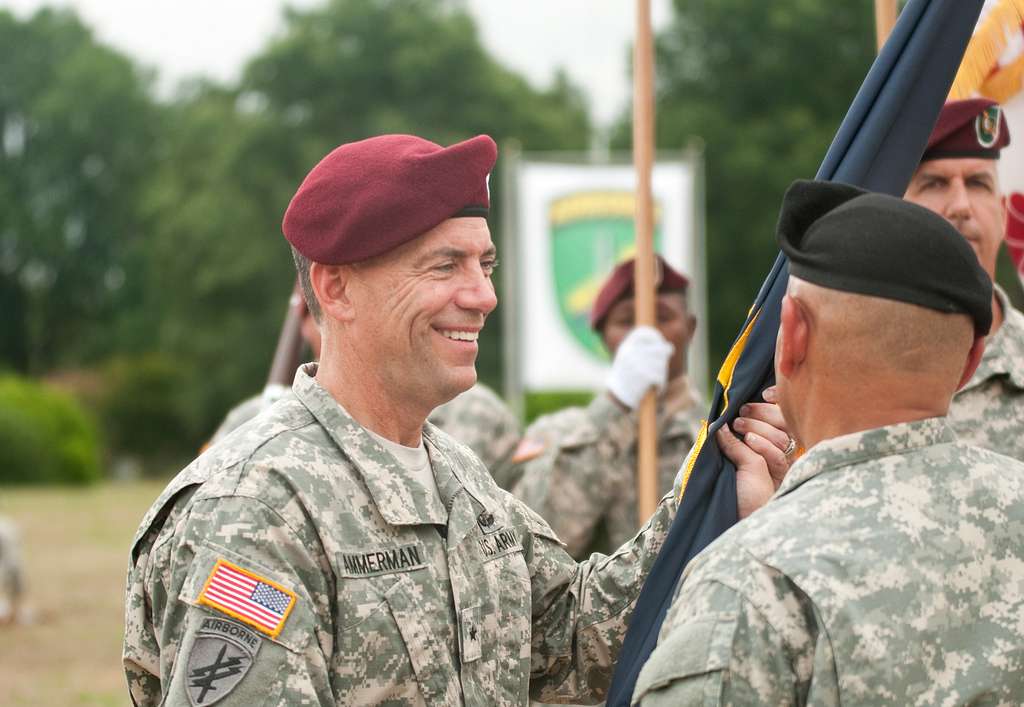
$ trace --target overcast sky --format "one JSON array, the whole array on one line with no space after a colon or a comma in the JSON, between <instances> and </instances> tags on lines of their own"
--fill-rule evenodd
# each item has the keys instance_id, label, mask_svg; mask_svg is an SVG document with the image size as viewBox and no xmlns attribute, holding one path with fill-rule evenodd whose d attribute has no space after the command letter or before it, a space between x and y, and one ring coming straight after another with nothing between
<instances>
[{"instance_id":1,"label":"overcast sky","mask_svg":"<svg viewBox=\"0 0 1024 707\"><path fill-rule=\"evenodd\" d=\"M161 91L166 94L184 77L202 74L226 80L235 78L245 60L259 51L281 26L281 9L286 5L305 7L321 4L318 0L81 0L0 0L0 6L23 16L44 5L72 6L96 32L99 38L159 71ZM630 90L628 75L628 53L635 27L632 0L463 0L478 22L485 46L506 64L524 73L537 86L547 85L557 67L563 67L590 98L592 117L605 127L628 105ZM651 0L654 27L663 27L671 18L670 0Z\"/></svg>"}]
</instances>

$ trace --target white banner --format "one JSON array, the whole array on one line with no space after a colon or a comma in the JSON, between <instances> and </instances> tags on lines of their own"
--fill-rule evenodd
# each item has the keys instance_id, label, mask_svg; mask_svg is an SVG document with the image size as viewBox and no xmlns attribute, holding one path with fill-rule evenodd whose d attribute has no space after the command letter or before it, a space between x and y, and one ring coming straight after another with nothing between
<instances>
[{"instance_id":1,"label":"white banner","mask_svg":"<svg viewBox=\"0 0 1024 707\"><path fill-rule=\"evenodd\" d=\"M593 165L570 161L543 161L527 156L510 167L513 220L507 225L505 241L515 260L503 300L512 306L506 313L509 326L508 368L516 380L510 388L520 391L601 390L604 386L609 360L596 335L589 328L589 313L599 288L616 264L633 256L635 250L633 228L635 174L630 164ZM696 203L700 161L689 158L675 161L659 161L653 169L652 180L655 205L655 249L690 279L689 305L698 318L698 328L689 351L689 371L697 385L703 389L707 373L707 338L702 205Z\"/></svg>"}]
</instances>

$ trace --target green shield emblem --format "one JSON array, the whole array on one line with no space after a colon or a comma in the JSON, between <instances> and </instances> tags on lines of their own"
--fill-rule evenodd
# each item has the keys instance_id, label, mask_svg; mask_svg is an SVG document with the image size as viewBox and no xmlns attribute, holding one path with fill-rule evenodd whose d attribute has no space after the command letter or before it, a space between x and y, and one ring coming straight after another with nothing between
<instances>
[{"instance_id":1,"label":"green shield emblem","mask_svg":"<svg viewBox=\"0 0 1024 707\"><path fill-rule=\"evenodd\" d=\"M635 255L634 210L634 196L632 191L587 191L574 193L554 200L549 209L551 261L559 312L577 343L597 358L607 360L608 356L599 337L590 329L589 316L592 305L604 281L616 264ZM660 206L655 202L654 248L661 251Z\"/></svg>"},{"instance_id":2,"label":"green shield emblem","mask_svg":"<svg viewBox=\"0 0 1024 707\"><path fill-rule=\"evenodd\" d=\"M979 144L984 148L989 148L996 144L999 137L1000 125L1000 108L997 106L990 106L977 116L975 123L976 134Z\"/></svg>"}]
</instances>

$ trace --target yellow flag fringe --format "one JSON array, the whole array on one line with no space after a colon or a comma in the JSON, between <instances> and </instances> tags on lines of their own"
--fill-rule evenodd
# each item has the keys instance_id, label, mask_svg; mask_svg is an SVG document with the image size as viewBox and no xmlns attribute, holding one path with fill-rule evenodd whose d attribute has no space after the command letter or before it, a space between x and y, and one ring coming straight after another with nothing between
<instances>
[{"instance_id":1,"label":"yellow flag fringe","mask_svg":"<svg viewBox=\"0 0 1024 707\"><path fill-rule=\"evenodd\" d=\"M979 93L1003 105L1021 91L1024 86L1024 54L1011 63L1003 67L996 73L988 78L980 88Z\"/></svg>"},{"instance_id":2,"label":"yellow flag fringe","mask_svg":"<svg viewBox=\"0 0 1024 707\"><path fill-rule=\"evenodd\" d=\"M1013 36L1021 32L1021 27L1024 22L1024 0L1001 0L987 15L979 28L972 37L958 71L949 95L950 101L969 98L978 93L992 72L998 65L999 59Z\"/></svg>"}]
</instances>

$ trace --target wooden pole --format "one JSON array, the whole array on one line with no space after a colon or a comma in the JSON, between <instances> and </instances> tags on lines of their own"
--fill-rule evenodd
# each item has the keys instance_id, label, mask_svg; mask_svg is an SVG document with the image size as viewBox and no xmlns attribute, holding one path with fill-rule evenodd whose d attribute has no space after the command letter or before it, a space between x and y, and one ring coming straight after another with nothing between
<instances>
[{"instance_id":1,"label":"wooden pole","mask_svg":"<svg viewBox=\"0 0 1024 707\"><path fill-rule=\"evenodd\" d=\"M875 17L877 50L880 51L891 32L896 22L897 16L897 0L875 0Z\"/></svg>"},{"instance_id":2,"label":"wooden pole","mask_svg":"<svg viewBox=\"0 0 1024 707\"><path fill-rule=\"evenodd\" d=\"M654 58L650 16L650 0L637 0L637 32L634 51L633 153L636 178L635 221L636 256L635 261L635 320L638 325L655 326L655 265L653 243L653 203L651 181L654 146L654 98L653 94ZM642 524L654 512L659 498L657 466L656 411L656 392L652 389L644 397L639 408L638 431L638 475L637 482L639 519Z\"/></svg>"}]
</instances>

